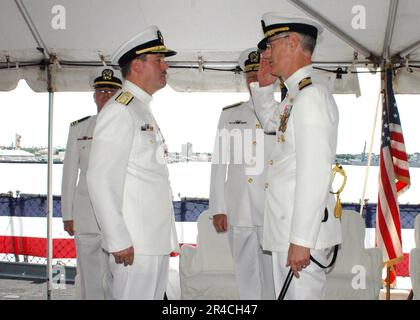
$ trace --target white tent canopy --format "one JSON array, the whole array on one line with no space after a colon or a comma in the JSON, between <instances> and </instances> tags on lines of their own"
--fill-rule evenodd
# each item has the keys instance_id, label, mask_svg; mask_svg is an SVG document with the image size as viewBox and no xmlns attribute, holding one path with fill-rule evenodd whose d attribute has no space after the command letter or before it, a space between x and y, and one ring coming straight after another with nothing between
<instances>
[{"instance_id":1,"label":"white tent canopy","mask_svg":"<svg viewBox=\"0 0 420 320\"><path fill-rule=\"evenodd\" d=\"M92 68L110 62L111 55L119 45L149 25L157 24L164 35L167 46L178 51L178 55L170 58L170 70L169 85L179 91L236 91L244 90L234 71L239 53L246 48L255 46L262 36L260 20L263 13L269 11L306 14L318 20L325 27L314 56L315 65L333 71L340 67L345 70L355 71L357 66L367 66L374 68L381 66L383 59L392 60L399 66L408 63L414 65L420 61L420 33L417 28L420 15L420 2L416 0L262 0L258 1L224 0L188 0L168 1L126 0L117 2L109 0L68 0L59 5L56 0L3 0L0 5L0 90L11 90L15 88L19 79L25 79L35 92L47 91L47 76L45 65L55 61L52 71L52 91L90 91L88 83ZM356 74L345 74L337 81L335 73L318 71L336 93L359 92ZM412 68L413 73L404 67L398 69L397 93L418 93L420 89L420 69ZM219 69L231 71L216 71L208 69Z\"/></svg>"},{"instance_id":2,"label":"white tent canopy","mask_svg":"<svg viewBox=\"0 0 420 320\"><path fill-rule=\"evenodd\" d=\"M122 1L100 0L68 0L59 4L54 0L2 0L0 4L0 90L5 91L13 90L20 79L24 79L35 92L49 92L47 231L48 235L47 256L47 296L51 299L52 257L52 158L53 100L55 91L91 91L89 83L94 68L110 63L111 55L119 45L150 25L158 25L165 38L165 44L179 53L169 59L170 70L168 84L177 91L238 91L245 90L239 76L235 71L238 57L242 50L255 46L262 37L260 21L262 14L269 11L280 11L284 13L303 13L317 20L325 29L319 40L313 59L318 75L329 84L334 93L360 93L356 67L364 66L373 71L384 67L385 62L391 62L397 71L394 89L396 93L420 93L420 33L417 29L420 16L420 0L263 0L255 1L233 0L179 0L175 1L155 0L126 0Z\"/></svg>"}]
</instances>

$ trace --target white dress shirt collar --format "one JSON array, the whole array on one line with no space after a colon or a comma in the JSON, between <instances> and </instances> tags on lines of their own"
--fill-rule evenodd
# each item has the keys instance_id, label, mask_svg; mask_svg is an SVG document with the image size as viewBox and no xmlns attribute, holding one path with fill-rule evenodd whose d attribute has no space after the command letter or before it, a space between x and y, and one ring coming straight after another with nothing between
<instances>
[{"instance_id":1,"label":"white dress shirt collar","mask_svg":"<svg viewBox=\"0 0 420 320\"><path fill-rule=\"evenodd\" d=\"M152 100L154 98L142 89L133 83L128 80L125 80L123 84L123 86L122 90L125 91L129 91L137 98L148 105Z\"/></svg>"},{"instance_id":2,"label":"white dress shirt collar","mask_svg":"<svg viewBox=\"0 0 420 320\"><path fill-rule=\"evenodd\" d=\"M288 93L299 91L299 87L298 86L300 81L306 77L310 77L313 72L313 70L312 63L301 68L296 71L285 81L285 84L288 90Z\"/></svg>"}]
</instances>

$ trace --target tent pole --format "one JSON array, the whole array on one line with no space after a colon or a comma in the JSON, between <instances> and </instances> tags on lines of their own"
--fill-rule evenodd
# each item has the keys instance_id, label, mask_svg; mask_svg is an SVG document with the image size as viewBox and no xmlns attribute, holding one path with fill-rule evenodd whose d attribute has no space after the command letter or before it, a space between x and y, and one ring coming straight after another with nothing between
<instances>
[{"instance_id":1,"label":"tent pole","mask_svg":"<svg viewBox=\"0 0 420 320\"><path fill-rule=\"evenodd\" d=\"M32 18L22 0L16 0L14 1L18 9L28 28L33 38L37 44L38 48L41 48L44 58L49 59L50 55L48 48L45 44Z\"/></svg>"},{"instance_id":2,"label":"tent pole","mask_svg":"<svg viewBox=\"0 0 420 320\"><path fill-rule=\"evenodd\" d=\"M402 50L402 51L395 55L393 56L400 56L404 58L404 57L408 55L413 51L420 47L420 41L418 41L408 47Z\"/></svg>"},{"instance_id":3,"label":"tent pole","mask_svg":"<svg viewBox=\"0 0 420 320\"><path fill-rule=\"evenodd\" d=\"M46 274L47 286L47 299L51 301L52 283L52 227L53 201L52 190L52 183L53 153L52 147L53 137L53 103L54 93L52 88L51 73L52 66L49 62L46 69L47 75L47 83L49 95L49 113L48 136L47 184L47 250L46 254L47 262ZM16 5L28 27L38 47L42 49L42 53L45 59L51 59L49 51L42 39L31 17L22 0L15 0Z\"/></svg>"},{"instance_id":4,"label":"tent pole","mask_svg":"<svg viewBox=\"0 0 420 320\"><path fill-rule=\"evenodd\" d=\"M394 29L396 18L398 8L398 4L399 0L391 0L388 15L385 38L384 37L383 57L386 61L390 60L390 48L394 31Z\"/></svg>"},{"instance_id":5,"label":"tent pole","mask_svg":"<svg viewBox=\"0 0 420 320\"><path fill-rule=\"evenodd\" d=\"M49 110L48 137L48 162L47 185L47 207L48 205L47 214L47 272L46 276L47 280L47 299L51 301L52 285L52 267L53 249L52 228L53 206L52 182L53 168L53 116L54 94L52 87L51 74L52 64L48 64L47 71L47 75L49 98Z\"/></svg>"},{"instance_id":6,"label":"tent pole","mask_svg":"<svg viewBox=\"0 0 420 320\"><path fill-rule=\"evenodd\" d=\"M368 179L370 167L371 165L372 151L374 140L374 136L375 134L378 115L380 104L381 98L380 100L382 90L380 89L378 93L375 116L372 130L371 135L369 150L367 166L366 168L365 175L363 190L362 195L360 199L360 215L362 215L365 203L365 197Z\"/></svg>"}]
</instances>

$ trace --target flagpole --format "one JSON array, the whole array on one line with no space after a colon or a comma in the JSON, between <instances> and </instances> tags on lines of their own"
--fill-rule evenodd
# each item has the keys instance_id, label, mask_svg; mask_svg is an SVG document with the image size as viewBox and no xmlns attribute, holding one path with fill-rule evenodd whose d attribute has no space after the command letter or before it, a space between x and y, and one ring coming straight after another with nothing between
<instances>
[{"instance_id":1,"label":"flagpole","mask_svg":"<svg viewBox=\"0 0 420 320\"><path fill-rule=\"evenodd\" d=\"M386 290L386 300L390 299L391 280L396 280L397 274L394 265L402 261L404 257L402 245L401 228L399 210L398 195L410 187L410 177L408 165L408 157L405 150L405 146L401 123L392 84L393 73L392 64L383 62L384 75L382 83L384 90L384 100L382 118L382 133L379 174L380 180L378 191L378 204L376 214L376 237L378 246L382 249L383 255L385 259L384 263L387 271Z\"/></svg>"},{"instance_id":2,"label":"flagpole","mask_svg":"<svg viewBox=\"0 0 420 320\"><path fill-rule=\"evenodd\" d=\"M377 101L376 111L375 114L373 128L371 134L370 144L369 149L368 160L365 175L363 190L362 195L360 199L360 215L362 215L365 203L365 197L368 179L371 161L372 155L372 151L374 140L374 134L375 134L378 115L378 113L380 105L380 100L382 89L379 89Z\"/></svg>"},{"instance_id":3,"label":"flagpole","mask_svg":"<svg viewBox=\"0 0 420 320\"><path fill-rule=\"evenodd\" d=\"M407 300L413 300L413 289L411 289L407 298Z\"/></svg>"},{"instance_id":4,"label":"flagpole","mask_svg":"<svg viewBox=\"0 0 420 320\"><path fill-rule=\"evenodd\" d=\"M48 129L48 155L47 188L47 241L46 252L47 264L46 268L47 296L47 300L52 300L52 271L53 249L52 221L53 215L53 201L52 186L53 164L53 122L54 100L54 92L52 86L52 66L50 63L47 67L48 90L49 94Z\"/></svg>"},{"instance_id":5,"label":"flagpole","mask_svg":"<svg viewBox=\"0 0 420 320\"><path fill-rule=\"evenodd\" d=\"M387 264L386 265L386 300L390 300L391 298L391 291L390 293L391 285L391 266ZM387 95L390 94L386 91L385 91L387 87L386 80L387 74L386 74L388 66L385 62L383 65L383 67L384 73L382 74L381 79L382 91L384 95L387 94ZM378 201L378 206L379 204L379 199Z\"/></svg>"},{"instance_id":6,"label":"flagpole","mask_svg":"<svg viewBox=\"0 0 420 320\"><path fill-rule=\"evenodd\" d=\"M390 300L390 290L391 282L390 284L391 280L391 267L389 266L387 266L387 272L386 289L386 300Z\"/></svg>"}]
</instances>

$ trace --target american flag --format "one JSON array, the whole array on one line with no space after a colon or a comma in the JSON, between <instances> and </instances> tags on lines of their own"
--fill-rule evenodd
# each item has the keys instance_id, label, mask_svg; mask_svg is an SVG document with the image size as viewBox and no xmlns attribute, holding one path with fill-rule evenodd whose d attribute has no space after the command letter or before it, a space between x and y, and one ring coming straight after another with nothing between
<instances>
[{"instance_id":1,"label":"american flag","mask_svg":"<svg viewBox=\"0 0 420 320\"><path fill-rule=\"evenodd\" d=\"M385 92L383 98L382 129L380 160L378 203L376 215L376 238L377 246L382 249L384 262L389 266L393 265L399 262L403 259L400 218L399 207L397 197L410 187L410 179L408 163L408 158L405 147L401 124L392 85L392 70L387 68L385 82Z\"/></svg>"}]
</instances>

